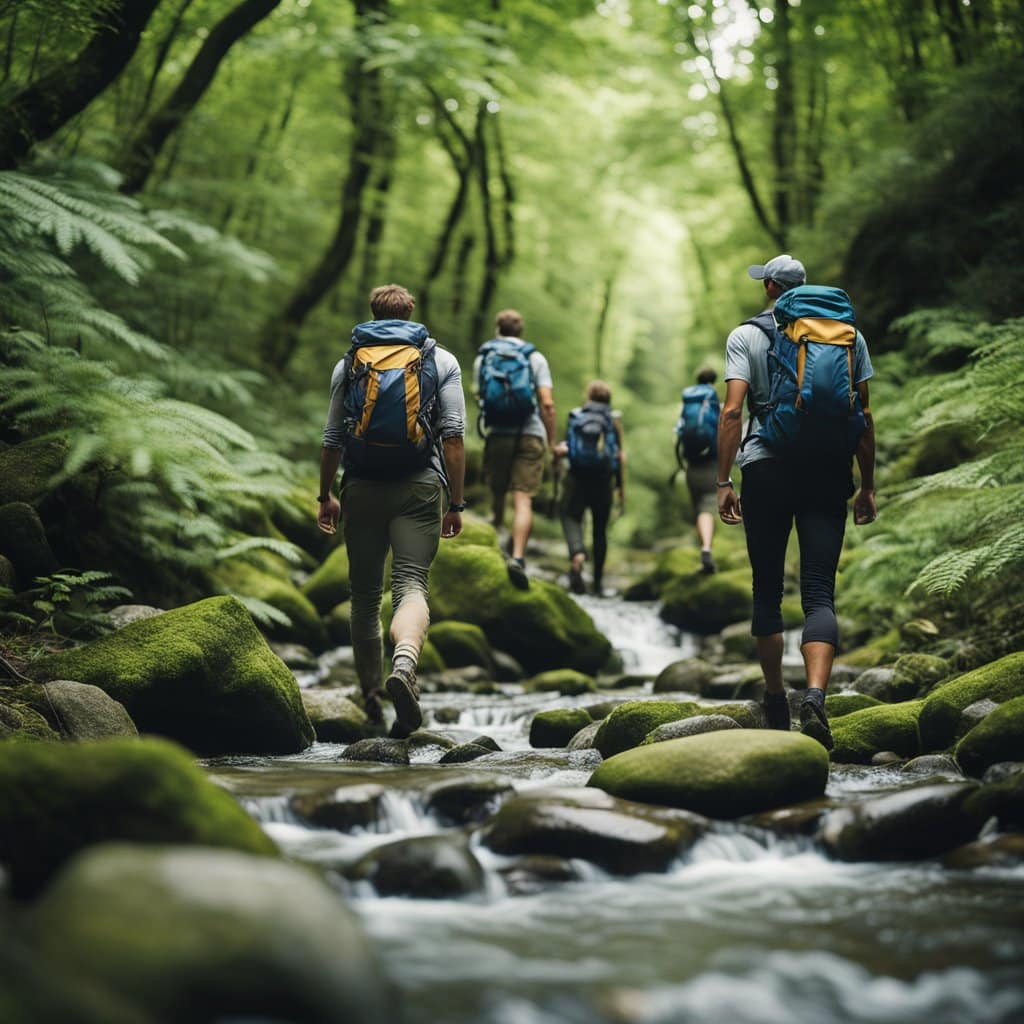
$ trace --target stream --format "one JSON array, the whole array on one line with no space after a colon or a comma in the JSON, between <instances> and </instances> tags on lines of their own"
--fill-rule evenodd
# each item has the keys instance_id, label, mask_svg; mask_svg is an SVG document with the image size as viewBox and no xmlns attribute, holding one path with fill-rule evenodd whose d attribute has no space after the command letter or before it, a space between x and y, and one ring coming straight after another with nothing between
<instances>
[{"instance_id":1,"label":"stream","mask_svg":"<svg viewBox=\"0 0 1024 1024\"><path fill-rule=\"evenodd\" d=\"M530 719L538 709L648 695L649 685L579 697L524 693L511 683L494 695L441 693L424 695L424 728L442 731L461 742L485 731L505 751L481 765L438 766L439 748L420 748L409 768L339 761L340 745L318 743L300 755L284 758L223 758L205 764L212 778L232 792L290 857L321 866L355 908L403 998L404 1021L437 1024L669 1024L814 1024L869 1021L873 1024L1004 1024L1024 1020L1024 868L945 870L937 862L849 864L829 860L806 839L783 839L746 827L723 825L705 836L666 872L621 878L576 861L577 881L517 886L502 869L508 862L474 840L472 848L486 875L484 893L460 899L379 898L367 883L349 883L340 872L373 847L411 836L436 834L449 829L423 809L422 788L441 773L488 773L511 781L516 790L584 785L599 758L595 751L529 752ZM626 672L651 676L671 662L697 653L700 640L663 624L653 605L583 597L581 601L619 652ZM374 826L347 833L306 826L288 808L289 795L329 788L355 780L387 783L388 793ZM827 794L841 801L909 785L897 768L833 766ZM457 721L437 726L432 714L441 707ZM325 657L328 662L346 658L344 648Z\"/></svg>"}]
</instances>

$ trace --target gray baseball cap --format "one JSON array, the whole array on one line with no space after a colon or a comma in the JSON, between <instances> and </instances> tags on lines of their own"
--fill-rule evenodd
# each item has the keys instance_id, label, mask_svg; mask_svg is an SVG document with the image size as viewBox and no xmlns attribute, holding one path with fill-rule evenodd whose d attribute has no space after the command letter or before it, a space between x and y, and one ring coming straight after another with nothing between
<instances>
[{"instance_id":1,"label":"gray baseball cap","mask_svg":"<svg viewBox=\"0 0 1024 1024\"><path fill-rule=\"evenodd\" d=\"M804 284L806 280L806 272L802 263L788 254L782 254L773 258L763 265L752 265L748 267L748 275L755 280L770 279L787 288L795 287Z\"/></svg>"}]
</instances>

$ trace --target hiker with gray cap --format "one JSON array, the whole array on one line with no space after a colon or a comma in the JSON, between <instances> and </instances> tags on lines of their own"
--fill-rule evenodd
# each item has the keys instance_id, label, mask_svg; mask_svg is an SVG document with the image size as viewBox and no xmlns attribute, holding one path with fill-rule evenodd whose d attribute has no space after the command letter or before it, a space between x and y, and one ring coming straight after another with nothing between
<instances>
[{"instance_id":1,"label":"hiker with gray cap","mask_svg":"<svg viewBox=\"0 0 1024 1024\"><path fill-rule=\"evenodd\" d=\"M831 749L833 742L824 707L824 697L839 640L834 601L835 578L845 530L847 502L854 493L852 458L855 451L862 483L854 503L854 524L865 525L877 517L874 493L874 435L867 383L873 372L865 340L856 328L850 300L841 289L807 286L804 265L787 253L748 268L749 277L762 282L769 308L738 327L728 336L726 356L726 397L721 412L718 443L718 509L723 523L744 525L753 578L752 628L766 685L764 708L770 729L790 730L790 710L782 680L783 622L781 611L787 541L795 522L799 544L801 601L805 617L801 646L808 688L800 704L801 730ZM742 469L742 500L729 476L734 462ZM748 405L750 420L745 436L741 430L744 404Z\"/></svg>"}]
</instances>

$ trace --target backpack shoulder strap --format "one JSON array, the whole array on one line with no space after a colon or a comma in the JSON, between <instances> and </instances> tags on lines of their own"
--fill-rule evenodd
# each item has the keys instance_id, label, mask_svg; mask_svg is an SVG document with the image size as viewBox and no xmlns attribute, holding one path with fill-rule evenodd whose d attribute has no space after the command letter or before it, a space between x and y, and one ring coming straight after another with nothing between
<instances>
[{"instance_id":1,"label":"backpack shoulder strap","mask_svg":"<svg viewBox=\"0 0 1024 1024\"><path fill-rule=\"evenodd\" d=\"M754 317L744 321L742 325L750 325L757 328L771 340L776 336L777 326L774 315L771 310L766 310Z\"/></svg>"}]
</instances>

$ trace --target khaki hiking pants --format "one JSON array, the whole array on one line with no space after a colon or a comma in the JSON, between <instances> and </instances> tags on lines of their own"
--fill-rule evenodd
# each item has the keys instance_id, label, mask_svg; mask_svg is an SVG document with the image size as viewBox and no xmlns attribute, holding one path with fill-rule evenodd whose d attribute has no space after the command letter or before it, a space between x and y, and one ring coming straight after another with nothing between
<instances>
[{"instance_id":1,"label":"khaki hiking pants","mask_svg":"<svg viewBox=\"0 0 1024 1024\"><path fill-rule=\"evenodd\" d=\"M383 648L380 616L385 561L389 548L393 554L391 584L394 612L390 632L396 656L405 655L417 661L429 626L428 593L428 573L438 547L444 511L445 488L433 473L407 481L347 480L342 495L344 537L347 549L352 596L351 627L356 669L364 695L381 686Z\"/></svg>"}]
</instances>

